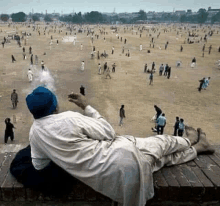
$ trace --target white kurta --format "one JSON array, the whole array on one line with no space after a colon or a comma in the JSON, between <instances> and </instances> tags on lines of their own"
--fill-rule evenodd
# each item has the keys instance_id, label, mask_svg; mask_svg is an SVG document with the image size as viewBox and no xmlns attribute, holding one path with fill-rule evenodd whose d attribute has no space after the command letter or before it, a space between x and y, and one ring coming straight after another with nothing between
<instances>
[{"instance_id":1,"label":"white kurta","mask_svg":"<svg viewBox=\"0 0 220 206\"><path fill-rule=\"evenodd\" d=\"M84 62L81 62L81 71L84 71Z\"/></svg>"},{"instance_id":2,"label":"white kurta","mask_svg":"<svg viewBox=\"0 0 220 206\"><path fill-rule=\"evenodd\" d=\"M33 78L33 73L30 69L27 74L29 81L30 82L32 82Z\"/></svg>"},{"instance_id":3,"label":"white kurta","mask_svg":"<svg viewBox=\"0 0 220 206\"><path fill-rule=\"evenodd\" d=\"M153 188L153 178L152 173L160 168L165 164L172 164L184 162L187 156L187 161L196 157L196 151L190 147L189 141L181 137L175 137L160 135L156 137L146 138L135 138L131 136L115 136L115 131L107 121L94 109L88 105L85 110L85 116L79 113L70 111L51 115L35 120L31 128L29 136L31 148L32 161L35 168L40 169L44 168L51 160L76 178L93 188L93 189L126 206L141 206L145 205L146 201L153 197L154 193ZM176 151L182 151L186 150L179 155L171 156L170 154ZM152 156L159 160L151 167ZM170 156L170 158L161 158L165 155ZM149 150L147 149L149 141Z\"/></svg>"}]
</instances>

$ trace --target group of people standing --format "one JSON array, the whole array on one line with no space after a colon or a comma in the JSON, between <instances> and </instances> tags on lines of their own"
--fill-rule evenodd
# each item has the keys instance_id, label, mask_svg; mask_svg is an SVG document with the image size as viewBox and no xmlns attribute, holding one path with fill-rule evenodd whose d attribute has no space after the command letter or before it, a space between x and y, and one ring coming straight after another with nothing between
<instances>
[{"instance_id":1,"label":"group of people standing","mask_svg":"<svg viewBox=\"0 0 220 206\"><path fill-rule=\"evenodd\" d=\"M147 62L144 66L144 73L150 73L149 77L150 83L149 81L149 85L152 85L153 83L153 76L154 78L153 72L154 74L156 70L155 66L155 62L153 62L152 65L151 71L149 68L148 70ZM168 80L170 78L171 72L171 67L166 64L165 67L162 63L161 66L159 68L159 76L162 76L164 71L164 76L166 76Z\"/></svg>"},{"instance_id":2,"label":"group of people standing","mask_svg":"<svg viewBox=\"0 0 220 206\"><path fill-rule=\"evenodd\" d=\"M164 129L166 125L166 120L165 113L163 113L161 109L156 105L154 105L154 106L156 113L153 119L154 119L156 124L155 123L155 128L152 128L153 133L154 132L157 132L158 135L162 135L164 131ZM176 121L174 125L174 131L173 136L178 136L182 137L184 133L185 130L184 119L177 117L176 116Z\"/></svg>"},{"instance_id":3,"label":"group of people standing","mask_svg":"<svg viewBox=\"0 0 220 206\"><path fill-rule=\"evenodd\" d=\"M107 62L106 61L103 67L103 74L106 74L106 79L108 76L111 80L111 77L110 72L111 72ZM101 75L102 73L102 68L100 62L98 65L98 74ZM114 62L112 65L112 73L115 73L116 65Z\"/></svg>"}]
</instances>

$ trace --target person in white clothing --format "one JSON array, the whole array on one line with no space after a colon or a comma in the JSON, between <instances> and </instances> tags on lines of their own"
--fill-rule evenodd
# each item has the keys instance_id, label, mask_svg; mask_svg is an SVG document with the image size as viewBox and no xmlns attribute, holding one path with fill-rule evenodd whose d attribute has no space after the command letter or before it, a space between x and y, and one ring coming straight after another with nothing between
<instances>
[{"instance_id":1,"label":"person in white clothing","mask_svg":"<svg viewBox=\"0 0 220 206\"><path fill-rule=\"evenodd\" d=\"M142 51L142 44L140 44L140 51Z\"/></svg>"},{"instance_id":2,"label":"person in white clothing","mask_svg":"<svg viewBox=\"0 0 220 206\"><path fill-rule=\"evenodd\" d=\"M83 45L81 43L81 52L83 49Z\"/></svg>"},{"instance_id":3,"label":"person in white clothing","mask_svg":"<svg viewBox=\"0 0 220 206\"><path fill-rule=\"evenodd\" d=\"M85 64L83 60L81 63L81 71L84 71L84 66Z\"/></svg>"},{"instance_id":4,"label":"person in white clothing","mask_svg":"<svg viewBox=\"0 0 220 206\"><path fill-rule=\"evenodd\" d=\"M34 121L31 127L29 135L32 163L36 170L43 170L51 161L73 176L97 191L117 202L121 203L125 206L144 206L147 200L151 199L154 195L153 184L153 172L158 170L165 165L169 165L180 164L192 160L197 157L197 154L205 151L214 152L207 140L205 134L201 129L195 130L189 127L185 128L187 137L183 137L164 135L158 135L146 138L141 138L125 135L121 136L117 136L111 125L92 107L88 104L86 99L83 95L72 93L68 96L68 100L84 110L84 115L77 112L68 111L60 113L57 100L56 95L48 89L44 87L39 87L26 97L26 101L28 108L34 117Z\"/></svg>"},{"instance_id":5,"label":"person in white clothing","mask_svg":"<svg viewBox=\"0 0 220 206\"><path fill-rule=\"evenodd\" d=\"M98 66L98 70L99 70L98 74L101 75L101 64L99 62Z\"/></svg>"},{"instance_id":6,"label":"person in white clothing","mask_svg":"<svg viewBox=\"0 0 220 206\"><path fill-rule=\"evenodd\" d=\"M33 73L30 68L27 73L27 75L30 83L31 81L32 83L33 77Z\"/></svg>"}]
</instances>

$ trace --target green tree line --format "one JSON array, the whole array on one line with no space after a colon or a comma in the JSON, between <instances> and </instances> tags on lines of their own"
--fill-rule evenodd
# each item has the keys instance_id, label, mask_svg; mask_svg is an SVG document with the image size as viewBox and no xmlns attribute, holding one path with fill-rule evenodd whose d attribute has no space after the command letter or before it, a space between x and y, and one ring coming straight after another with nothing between
<instances>
[{"instance_id":1,"label":"green tree line","mask_svg":"<svg viewBox=\"0 0 220 206\"><path fill-rule=\"evenodd\" d=\"M80 12L63 16L56 16L57 19L61 21L71 23L110 23L114 22L119 21L123 23L134 23L140 20L144 20L143 21L147 20L147 14L144 10L140 10L137 14L135 18L122 18L117 14L110 16L101 13L97 11L93 11L83 14ZM174 13L164 13L163 15L159 17L155 14L152 20L156 20L161 22L165 21L176 22L180 22L185 23L183 22L194 23L205 23L207 20L208 16L208 12L204 9L199 9L199 10L196 15L189 15L183 14L185 15L178 16ZM30 16L27 15L23 12L17 12L19 13L14 13L10 15L6 14L1 14L0 19L5 22L11 17L12 21L15 22L25 22L27 19L28 16L33 21L39 21L41 16L46 22L52 22L54 17L54 15L50 14L45 14L47 15L37 13L29 15ZM213 15L211 19L211 23L220 22L220 12L216 13L218 14Z\"/></svg>"}]
</instances>

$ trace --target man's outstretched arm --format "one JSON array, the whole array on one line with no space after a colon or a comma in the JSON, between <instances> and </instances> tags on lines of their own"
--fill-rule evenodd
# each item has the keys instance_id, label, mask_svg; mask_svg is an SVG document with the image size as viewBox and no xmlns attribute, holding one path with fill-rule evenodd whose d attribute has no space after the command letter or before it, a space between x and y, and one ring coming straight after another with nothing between
<instances>
[{"instance_id":1,"label":"man's outstretched arm","mask_svg":"<svg viewBox=\"0 0 220 206\"><path fill-rule=\"evenodd\" d=\"M99 112L89 105L88 104L85 97L83 95L71 93L68 97L69 97L69 101L74 103L78 106L84 110L86 116L93 118L91 122L91 119L89 118L84 118L80 120L80 124L77 126L80 126L83 134L90 138L97 140L112 140L115 136L115 132L111 125L99 114Z\"/></svg>"}]
</instances>

